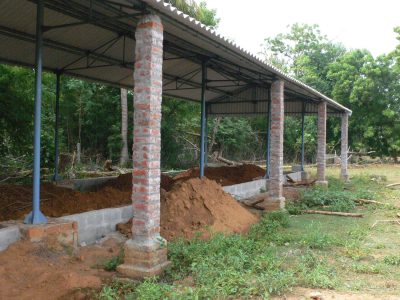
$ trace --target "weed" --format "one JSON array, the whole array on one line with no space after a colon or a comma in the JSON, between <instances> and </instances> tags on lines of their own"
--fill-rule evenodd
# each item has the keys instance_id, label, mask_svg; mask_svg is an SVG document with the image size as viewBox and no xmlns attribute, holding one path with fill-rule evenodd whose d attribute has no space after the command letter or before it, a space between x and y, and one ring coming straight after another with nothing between
<instances>
[{"instance_id":1,"label":"weed","mask_svg":"<svg viewBox=\"0 0 400 300\"><path fill-rule=\"evenodd\" d=\"M168 295L171 291L172 290L172 286L171 285L163 284L158 283L156 277L148 279L147 279L136 287L135 291L132 294L132 299L143 300L148 300L169 299Z\"/></svg>"},{"instance_id":2,"label":"weed","mask_svg":"<svg viewBox=\"0 0 400 300\"><path fill-rule=\"evenodd\" d=\"M100 292L99 297L102 300L108 300L125 299L127 295L131 294L134 292L135 288L136 287L134 283L128 282L122 282L118 280L114 280L108 285L103 286L103 287Z\"/></svg>"},{"instance_id":3,"label":"weed","mask_svg":"<svg viewBox=\"0 0 400 300\"><path fill-rule=\"evenodd\" d=\"M289 227L289 216L288 212L284 210L279 210L281 211L275 211L268 213L266 217L268 221L273 222L275 222L279 224L279 226L281 226L285 228Z\"/></svg>"},{"instance_id":4,"label":"weed","mask_svg":"<svg viewBox=\"0 0 400 300\"><path fill-rule=\"evenodd\" d=\"M383 258L385 259L383 260L385 264L396 266L400 266L400 255L389 255Z\"/></svg>"},{"instance_id":5,"label":"weed","mask_svg":"<svg viewBox=\"0 0 400 300\"><path fill-rule=\"evenodd\" d=\"M305 286L316 288L334 288L338 284L338 280L334 269L329 267L329 265L325 259L321 257L316 256L315 253L309 250L304 255L300 257L300 262L298 267L299 279L301 284Z\"/></svg>"},{"instance_id":6,"label":"weed","mask_svg":"<svg viewBox=\"0 0 400 300\"><path fill-rule=\"evenodd\" d=\"M106 271L116 271L117 266L123 263L123 255L122 253L117 256L114 256L109 260L105 262L104 262L103 266Z\"/></svg>"},{"instance_id":7,"label":"weed","mask_svg":"<svg viewBox=\"0 0 400 300\"><path fill-rule=\"evenodd\" d=\"M355 198L353 194L345 191L331 189L327 190L317 187L309 191L305 191L302 196L301 204L307 207L324 206L329 206L329 210L334 211L351 211L355 209Z\"/></svg>"},{"instance_id":8,"label":"weed","mask_svg":"<svg viewBox=\"0 0 400 300\"><path fill-rule=\"evenodd\" d=\"M357 243L352 242L345 246L344 251L345 255L350 258L356 261L357 261L367 256L369 252L368 250L363 248Z\"/></svg>"},{"instance_id":9,"label":"weed","mask_svg":"<svg viewBox=\"0 0 400 300\"><path fill-rule=\"evenodd\" d=\"M375 264L369 265L371 264L361 264L353 263L350 268L353 271L357 273L366 274L378 274L382 272L382 267L379 265Z\"/></svg>"},{"instance_id":10,"label":"weed","mask_svg":"<svg viewBox=\"0 0 400 300\"><path fill-rule=\"evenodd\" d=\"M318 232L312 232L308 234L303 237L302 241L302 245L303 244L311 249L323 249L331 245L332 242L330 237L328 235Z\"/></svg>"}]
</instances>

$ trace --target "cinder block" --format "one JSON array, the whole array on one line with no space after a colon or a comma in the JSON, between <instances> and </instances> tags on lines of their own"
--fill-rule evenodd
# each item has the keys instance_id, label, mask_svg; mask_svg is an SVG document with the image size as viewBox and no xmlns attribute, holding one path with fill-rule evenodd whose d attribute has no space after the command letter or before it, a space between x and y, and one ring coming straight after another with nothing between
<instances>
[{"instance_id":1,"label":"cinder block","mask_svg":"<svg viewBox=\"0 0 400 300\"><path fill-rule=\"evenodd\" d=\"M125 220L127 221L131 218L133 217L133 209L132 205L127 206L123 207L122 208L121 217L125 222Z\"/></svg>"},{"instance_id":2,"label":"cinder block","mask_svg":"<svg viewBox=\"0 0 400 300\"><path fill-rule=\"evenodd\" d=\"M0 231L0 251L2 251L8 248L8 246L15 242L19 240L21 236L20 231L18 226L7 226L9 227L1 228Z\"/></svg>"},{"instance_id":3,"label":"cinder block","mask_svg":"<svg viewBox=\"0 0 400 300\"><path fill-rule=\"evenodd\" d=\"M86 220L86 225L89 226L93 224L99 224L103 223L104 220L103 215L103 211L101 210L95 210L93 211L88 212L85 214Z\"/></svg>"},{"instance_id":4,"label":"cinder block","mask_svg":"<svg viewBox=\"0 0 400 300\"><path fill-rule=\"evenodd\" d=\"M122 212L120 208L112 208L114 209L104 210L103 209L104 218L104 222L105 224L114 223L119 223L121 220L121 216Z\"/></svg>"}]
</instances>

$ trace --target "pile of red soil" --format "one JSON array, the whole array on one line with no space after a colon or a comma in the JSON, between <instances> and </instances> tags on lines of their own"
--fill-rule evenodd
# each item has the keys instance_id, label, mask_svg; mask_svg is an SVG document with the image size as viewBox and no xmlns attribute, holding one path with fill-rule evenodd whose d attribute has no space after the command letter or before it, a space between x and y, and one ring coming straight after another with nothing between
<instances>
[{"instance_id":1,"label":"pile of red soil","mask_svg":"<svg viewBox=\"0 0 400 300\"><path fill-rule=\"evenodd\" d=\"M228 194L223 191L221 185L209 179L214 179L222 185L226 185L249 181L264 174L264 169L251 165L244 165L235 167L206 168L206 175L210 178L201 180L193 177L198 177L198 169L191 169L173 179L163 174L161 178L161 224L163 236L169 239L179 236L192 237L193 233L201 228L208 227L213 231L234 232L245 232L250 225L257 221L256 217L250 213ZM97 191L84 193L50 184L41 184L41 210L46 216L57 217L99 209L122 206L131 204L132 174L124 174L115 179L110 180ZM32 187L28 185L0 185L0 221L21 219L32 210Z\"/></svg>"},{"instance_id":2,"label":"pile of red soil","mask_svg":"<svg viewBox=\"0 0 400 300\"><path fill-rule=\"evenodd\" d=\"M241 205L230 195L223 191L222 187L214 181L207 179L202 179L194 178L183 182L175 184L170 192L162 191L161 196L161 235L168 240L178 237L192 238L198 232L202 232L202 237L206 237L213 232L238 233L243 233L247 231L251 225L257 222L258 218ZM124 224L119 224L118 230L123 233L129 235L130 233L131 222Z\"/></svg>"},{"instance_id":3,"label":"pile of red soil","mask_svg":"<svg viewBox=\"0 0 400 300\"><path fill-rule=\"evenodd\" d=\"M111 277L115 276L115 272L107 272L102 269L103 263L120 254L121 248L119 241L110 239L99 245L95 245L82 248L72 254L69 251L52 248L52 245L45 243L31 243L27 241L20 241L10 246L7 250L0 252L0 299L28 299L32 300L57 299L94 299L94 295L90 296L84 293L85 289L99 289L104 282L109 282Z\"/></svg>"},{"instance_id":4,"label":"pile of red soil","mask_svg":"<svg viewBox=\"0 0 400 300\"><path fill-rule=\"evenodd\" d=\"M106 208L122 206L131 204L132 178L132 174L124 174L116 178L109 181L97 191L84 193L61 187L51 184L41 184L41 210L46 216L53 217L57 217L94 210ZM7 184L5 185L0 185L0 221L16 219L21 219L32 210L32 186L28 185L17 185ZM173 178L163 174L161 177L161 187L166 190L170 190L173 184Z\"/></svg>"},{"instance_id":5,"label":"pile of red soil","mask_svg":"<svg viewBox=\"0 0 400 300\"><path fill-rule=\"evenodd\" d=\"M99 188L102 189L106 187L110 187L121 191L132 191L132 173L126 173L128 174L124 174L120 175L116 178L110 180L105 183ZM161 174L161 188L165 190L169 191L174 183L174 181L170 176L163 174Z\"/></svg>"},{"instance_id":6,"label":"pile of red soil","mask_svg":"<svg viewBox=\"0 0 400 300\"><path fill-rule=\"evenodd\" d=\"M193 237L196 231L203 230L207 226L212 232L241 233L246 232L252 224L257 222L258 218L243 207L230 195L223 191L222 187L214 181L203 179L194 178L175 185L170 192L165 193L161 198L161 233L164 238L171 239L177 236L183 236L188 238Z\"/></svg>"},{"instance_id":7,"label":"pile of red soil","mask_svg":"<svg viewBox=\"0 0 400 300\"><path fill-rule=\"evenodd\" d=\"M249 164L245 164L243 165L226 167L228 166L216 167L211 167L205 168L205 177L211 180L214 180L221 185L224 186L232 185L247 182L254 180L258 178L264 177L265 173L264 169L258 166ZM193 178L199 177L199 168L192 168L174 177L174 181L183 181L188 179Z\"/></svg>"},{"instance_id":8,"label":"pile of red soil","mask_svg":"<svg viewBox=\"0 0 400 300\"><path fill-rule=\"evenodd\" d=\"M52 184L41 184L41 210L46 216L53 217L58 217L88 211L131 204L131 192L116 189L109 187L105 187L96 192L88 192L84 193L61 187L56 186ZM0 185L0 221L15 219L21 219L32 210L32 187L28 185Z\"/></svg>"}]
</instances>

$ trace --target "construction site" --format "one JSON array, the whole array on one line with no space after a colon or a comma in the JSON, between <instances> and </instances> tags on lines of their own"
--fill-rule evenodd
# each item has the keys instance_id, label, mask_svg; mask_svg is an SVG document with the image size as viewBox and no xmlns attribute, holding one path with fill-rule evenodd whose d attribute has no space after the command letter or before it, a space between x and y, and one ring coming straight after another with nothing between
<instances>
[{"instance_id":1,"label":"construction site","mask_svg":"<svg viewBox=\"0 0 400 300\"><path fill-rule=\"evenodd\" d=\"M12 182L12 175L1 180L0 189L0 299L123 299L125 294L109 294L104 286L116 278L136 282L153 278L180 286L196 286L191 275L172 280L177 258L184 262L184 256L175 255L180 241L213 241L218 235L255 237L266 221L277 227L260 239L273 238L288 211L294 215L326 215L353 220L364 216L365 205L382 205L366 189L364 194L349 182L348 161L349 157L348 126L352 111L318 91L264 62L193 18L160 0L123 0L47 1L7 0L0 3L0 59L2 63L35 69L35 95L33 169L19 182ZM132 159L125 168L117 168L107 160L102 171L78 178L63 178L66 174L61 166L60 151L59 104L61 77L71 77L131 91L133 95ZM163 96L198 104L200 108L199 146L194 145L198 165L185 170L162 170L161 145L161 125ZM211 152L208 120L226 117L261 117L266 119L265 161L233 161ZM47 166L42 166L41 130L42 77L45 71L56 75L56 99L54 149L54 174L48 174ZM301 123L299 161L291 166L284 166L284 119L293 116ZM335 154L330 176L334 181L332 191L327 178L327 117L340 124L340 157ZM315 164L307 165L305 159L305 120L307 116L316 120L316 135ZM293 241L277 241L268 240L268 245L289 246ZM381 179L370 176L366 184L381 184ZM155 294L150 297L137 295L137 299L160 299ZM281 293L270 288L266 295L277 295ZM184 298L168 294L165 299ZM332 288L329 284L320 287Z\"/></svg>"}]
</instances>

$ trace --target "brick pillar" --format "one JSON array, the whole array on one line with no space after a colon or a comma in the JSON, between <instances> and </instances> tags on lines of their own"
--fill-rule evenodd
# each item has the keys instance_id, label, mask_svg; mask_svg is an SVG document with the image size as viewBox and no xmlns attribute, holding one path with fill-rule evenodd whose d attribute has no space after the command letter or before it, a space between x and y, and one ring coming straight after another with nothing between
<instances>
[{"instance_id":1,"label":"brick pillar","mask_svg":"<svg viewBox=\"0 0 400 300\"><path fill-rule=\"evenodd\" d=\"M317 136L318 134L317 141L317 180L316 184L326 186L329 184L326 180L325 172L326 166L326 129L327 109L327 105L325 101L321 101L318 106L318 121Z\"/></svg>"},{"instance_id":2,"label":"brick pillar","mask_svg":"<svg viewBox=\"0 0 400 300\"><path fill-rule=\"evenodd\" d=\"M347 181L348 181L349 177L348 174L348 118L349 116L347 112L342 115L341 132L341 171L340 176L342 180Z\"/></svg>"},{"instance_id":3,"label":"brick pillar","mask_svg":"<svg viewBox=\"0 0 400 300\"><path fill-rule=\"evenodd\" d=\"M163 40L163 28L160 18L154 15L145 15L138 23L135 35L136 39L134 79L134 130L133 153L133 184L132 199L134 215L132 229L132 238L125 243L124 264L118 267L118 271L132 278L142 278L160 274L168 264L166 242L160 235L160 153L161 137L160 133L162 88Z\"/></svg>"},{"instance_id":4,"label":"brick pillar","mask_svg":"<svg viewBox=\"0 0 400 300\"><path fill-rule=\"evenodd\" d=\"M272 201L279 201L280 208L284 208L285 204L285 199L283 196L283 141L284 119L284 82L281 80L277 80L272 83L271 88L271 118L270 141L270 177L268 181L268 191Z\"/></svg>"}]
</instances>

